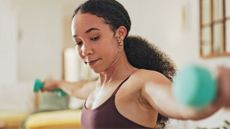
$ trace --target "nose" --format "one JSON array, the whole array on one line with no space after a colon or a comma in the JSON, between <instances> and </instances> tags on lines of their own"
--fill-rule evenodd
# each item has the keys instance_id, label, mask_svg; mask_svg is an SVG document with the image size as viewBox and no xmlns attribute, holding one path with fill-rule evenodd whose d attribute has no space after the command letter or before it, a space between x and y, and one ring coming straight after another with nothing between
<instances>
[{"instance_id":1,"label":"nose","mask_svg":"<svg viewBox=\"0 0 230 129\"><path fill-rule=\"evenodd\" d=\"M84 43L81 48L81 55L84 56L88 56L92 54L93 54L93 50L91 45L86 43Z\"/></svg>"}]
</instances>

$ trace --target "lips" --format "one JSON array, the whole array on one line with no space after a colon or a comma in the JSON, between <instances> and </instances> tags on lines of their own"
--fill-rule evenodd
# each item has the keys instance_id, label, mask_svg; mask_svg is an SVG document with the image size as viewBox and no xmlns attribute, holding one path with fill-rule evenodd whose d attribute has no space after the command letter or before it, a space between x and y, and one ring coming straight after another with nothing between
<instances>
[{"instance_id":1,"label":"lips","mask_svg":"<svg viewBox=\"0 0 230 129\"><path fill-rule=\"evenodd\" d=\"M97 59L93 60L85 61L85 63L91 65L93 65L100 59Z\"/></svg>"}]
</instances>

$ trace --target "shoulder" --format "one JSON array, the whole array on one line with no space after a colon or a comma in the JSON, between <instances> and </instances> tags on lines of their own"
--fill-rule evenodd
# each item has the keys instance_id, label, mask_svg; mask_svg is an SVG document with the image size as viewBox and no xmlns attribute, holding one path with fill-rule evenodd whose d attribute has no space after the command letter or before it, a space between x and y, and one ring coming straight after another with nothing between
<instances>
[{"instance_id":1,"label":"shoulder","mask_svg":"<svg viewBox=\"0 0 230 129\"><path fill-rule=\"evenodd\" d=\"M158 84L156 83L162 84L162 83L166 84L166 83L168 84L172 82L165 76L161 73L156 71L143 69L140 69L138 70L132 74L129 80L130 81L127 81L128 86L134 90L134 89L137 90L141 90L145 85L149 83L153 83Z\"/></svg>"},{"instance_id":2,"label":"shoulder","mask_svg":"<svg viewBox=\"0 0 230 129\"><path fill-rule=\"evenodd\" d=\"M140 69L134 73L133 77L134 79L143 83L150 81L154 81L158 82L159 81L169 81L169 79L161 73L156 71L143 69Z\"/></svg>"},{"instance_id":3,"label":"shoulder","mask_svg":"<svg viewBox=\"0 0 230 129\"><path fill-rule=\"evenodd\" d=\"M148 96L146 92L147 87L148 89L149 84L156 84L163 85L161 84L171 85L171 81L161 73L160 73L156 71L141 69L138 70L132 74L125 84L120 93L122 93L122 96L125 96L126 99L124 100L129 100L125 102L134 102L130 100L135 100L136 104L147 109L149 109L149 107L152 107L148 100ZM128 95L129 97L126 96Z\"/></svg>"}]
</instances>

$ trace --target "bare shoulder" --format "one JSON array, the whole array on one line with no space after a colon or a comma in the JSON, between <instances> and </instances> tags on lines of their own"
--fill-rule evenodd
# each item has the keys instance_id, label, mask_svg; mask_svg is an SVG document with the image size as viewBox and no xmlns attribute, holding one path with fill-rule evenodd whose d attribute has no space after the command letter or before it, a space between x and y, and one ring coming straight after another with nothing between
<instances>
[{"instance_id":1,"label":"bare shoulder","mask_svg":"<svg viewBox=\"0 0 230 129\"><path fill-rule=\"evenodd\" d=\"M130 90L135 91L141 90L146 84L151 83L167 84L171 83L171 81L161 73L160 73L156 71L150 70L140 69L138 70L134 73L133 74L127 82L127 86Z\"/></svg>"},{"instance_id":2,"label":"bare shoulder","mask_svg":"<svg viewBox=\"0 0 230 129\"><path fill-rule=\"evenodd\" d=\"M150 82L160 83L165 82L170 82L170 80L165 76L161 73L156 71L150 70L141 69L137 71L133 76L134 80L136 80L140 82L142 84L144 84Z\"/></svg>"},{"instance_id":3,"label":"bare shoulder","mask_svg":"<svg viewBox=\"0 0 230 129\"><path fill-rule=\"evenodd\" d=\"M161 85L161 84L165 85L170 85L171 83L171 81L161 73L160 73L156 71L147 70L143 69L140 69L138 70L130 76L130 77L126 82L122 88L122 90L120 90L121 96L122 96L126 99L122 99L127 101L124 102L131 104L129 103L135 102L136 107L141 107L141 109L146 109L149 111L150 108L152 111L156 109L155 108L156 106L149 101L150 100L149 96L146 91L147 87L148 89L149 84L153 84L152 83ZM153 108L151 107L155 107Z\"/></svg>"}]
</instances>

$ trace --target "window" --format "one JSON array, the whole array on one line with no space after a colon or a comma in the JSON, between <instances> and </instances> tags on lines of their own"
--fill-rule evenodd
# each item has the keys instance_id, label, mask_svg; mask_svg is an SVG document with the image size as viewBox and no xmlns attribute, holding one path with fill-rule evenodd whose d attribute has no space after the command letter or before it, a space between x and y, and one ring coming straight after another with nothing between
<instances>
[{"instance_id":1,"label":"window","mask_svg":"<svg viewBox=\"0 0 230 129\"><path fill-rule=\"evenodd\" d=\"M204 58L214 57L225 56L230 56L230 0L200 0L200 56Z\"/></svg>"}]
</instances>

